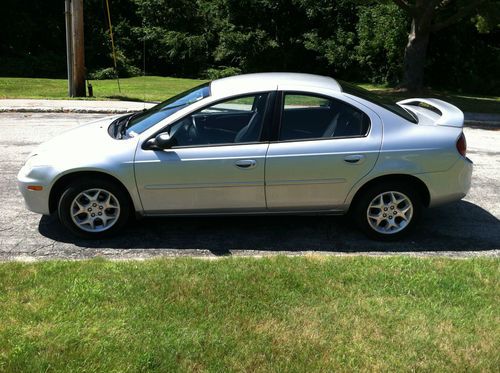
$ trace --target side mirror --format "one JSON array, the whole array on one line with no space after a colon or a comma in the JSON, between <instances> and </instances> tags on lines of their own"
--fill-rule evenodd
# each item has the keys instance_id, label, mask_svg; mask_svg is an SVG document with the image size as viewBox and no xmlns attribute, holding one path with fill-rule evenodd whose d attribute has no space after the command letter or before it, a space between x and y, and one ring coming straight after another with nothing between
<instances>
[{"instance_id":1,"label":"side mirror","mask_svg":"<svg viewBox=\"0 0 500 373\"><path fill-rule=\"evenodd\" d=\"M152 138L145 142L143 146L143 149L148 150L159 150L168 149L175 145L175 139L171 137L168 133L164 132L159 134L154 138Z\"/></svg>"}]
</instances>

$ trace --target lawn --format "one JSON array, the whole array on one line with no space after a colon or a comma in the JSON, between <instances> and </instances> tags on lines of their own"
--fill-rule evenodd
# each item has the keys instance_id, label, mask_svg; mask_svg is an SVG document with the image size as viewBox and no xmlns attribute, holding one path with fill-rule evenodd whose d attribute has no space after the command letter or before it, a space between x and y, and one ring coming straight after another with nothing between
<instances>
[{"instance_id":1,"label":"lawn","mask_svg":"<svg viewBox=\"0 0 500 373\"><path fill-rule=\"evenodd\" d=\"M116 80L108 80L92 81L95 99L135 100L140 101L161 101L174 95L206 81L202 80L149 76L145 77L139 77L120 79L121 92L119 92ZM0 98L36 98L67 99L67 81L63 79L13 78L0 78ZM473 112L500 113L500 97L463 94L443 91L429 90L421 94L426 97L435 97L451 102L464 111ZM398 100L412 96L387 87L360 83L363 87L393 99Z\"/></svg>"},{"instance_id":2,"label":"lawn","mask_svg":"<svg viewBox=\"0 0 500 373\"><path fill-rule=\"evenodd\" d=\"M0 264L0 372L62 372L89 371L111 372L238 371L266 372L359 371L497 371L500 364L500 294L499 261L495 259L423 259L404 257L375 258L361 257L275 257L262 259L248 258L226 258L218 260L180 259L139 261L51 261L26 264L15 262Z\"/></svg>"},{"instance_id":3,"label":"lawn","mask_svg":"<svg viewBox=\"0 0 500 373\"><path fill-rule=\"evenodd\" d=\"M164 77L150 76L145 77L137 77L120 79L121 93L118 89L117 80L101 80L91 81L93 88L95 99L104 99L142 101L162 101L172 96L200 84L206 81L200 80ZM11 98L27 98L70 99L67 95L67 80L63 79L19 78L0 78L0 99Z\"/></svg>"}]
</instances>

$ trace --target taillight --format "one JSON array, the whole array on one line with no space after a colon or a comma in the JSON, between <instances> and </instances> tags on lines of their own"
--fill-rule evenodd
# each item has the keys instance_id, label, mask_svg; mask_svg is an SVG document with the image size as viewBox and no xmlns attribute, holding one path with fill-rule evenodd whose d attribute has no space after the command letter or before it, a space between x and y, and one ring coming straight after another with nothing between
<instances>
[{"instance_id":1,"label":"taillight","mask_svg":"<svg viewBox=\"0 0 500 373\"><path fill-rule=\"evenodd\" d=\"M467 145L465 135L462 133L458 139L456 145L458 152L464 157L466 157L466 153Z\"/></svg>"}]
</instances>

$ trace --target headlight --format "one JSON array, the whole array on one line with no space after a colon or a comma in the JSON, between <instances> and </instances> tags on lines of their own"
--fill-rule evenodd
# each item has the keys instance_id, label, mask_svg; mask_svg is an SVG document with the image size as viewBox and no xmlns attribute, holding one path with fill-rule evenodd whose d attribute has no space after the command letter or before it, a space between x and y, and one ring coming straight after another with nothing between
<instances>
[{"instance_id":1,"label":"headlight","mask_svg":"<svg viewBox=\"0 0 500 373\"><path fill-rule=\"evenodd\" d=\"M28 171L33 169L36 168L43 167L47 167L46 163L43 163L43 157L42 157L38 154L32 154L27 160L24 166L24 169Z\"/></svg>"},{"instance_id":2,"label":"headlight","mask_svg":"<svg viewBox=\"0 0 500 373\"><path fill-rule=\"evenodd\" d=\"M27 169L31 169L36 164L37 158L37 154L32 154L26 161L24 167Z\"/></svg>"}]
</instances>

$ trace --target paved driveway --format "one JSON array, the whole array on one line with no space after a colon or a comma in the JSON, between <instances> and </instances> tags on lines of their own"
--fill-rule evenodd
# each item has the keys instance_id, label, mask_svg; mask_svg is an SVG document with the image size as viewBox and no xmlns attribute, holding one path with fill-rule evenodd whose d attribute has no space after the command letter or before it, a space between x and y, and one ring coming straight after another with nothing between
<instances>
[{"instance_id":1,"label":"paved driveway","mask_svg":"<svg viewBox=\"0 0 500 373\"><path fill-rule=\"evenodd\" d=\"M49 114L3 113L0 117L0 203L2 210L0 217L0 260L19 259L27 260L49 258L86 258L98 256L113 258L144 258L161 255L167 256L265 255L270 253L297 254L312 252L334 255L350 253L365 253L375 255L406 253L413 255L480 256L500 256L500 131L473 129L465 129L469 148L469 156L475 163L473 186L469 195L465 200L447 206L425 211L422 221L413 235L402 243L381 243L367 240L342 217L303 217L299 216L281 217L215 217L193 218L149 218L132 224L121 236L101 241L87 241L73 238L65 233L56 219L37 215L26 210L16 186L16 174L28 154L36 145L69 128L102 116L87 114Z\"/></svg>"}]
</instances>

